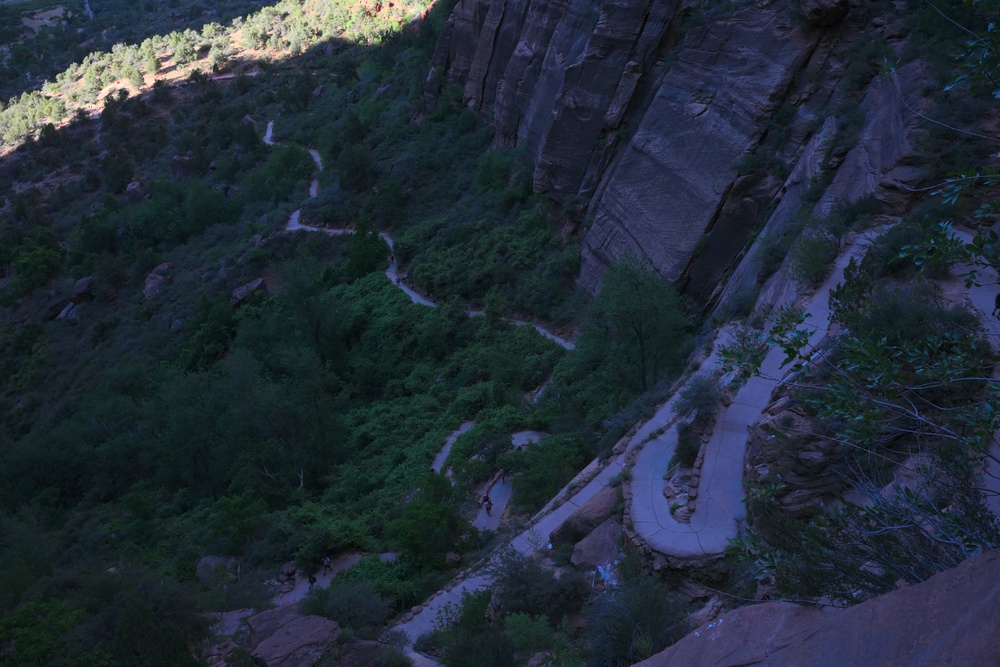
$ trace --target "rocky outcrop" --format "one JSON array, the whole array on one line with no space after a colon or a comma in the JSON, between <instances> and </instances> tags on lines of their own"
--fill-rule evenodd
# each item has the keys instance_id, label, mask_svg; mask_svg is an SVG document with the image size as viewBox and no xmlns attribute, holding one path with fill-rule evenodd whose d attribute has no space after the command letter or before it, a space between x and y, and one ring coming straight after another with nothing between
<instances>
[{"instance_id":1,"label":"rocky outcrop","mask_svg":"<svg viewBox=\"0 0 1000 667\"><path fill-rule=\"evenodd\" d=\"M774 484L780 486L774 497L781 511L790 516L801 518L810 515L822 504L840 495L845 489L843 478L836 470L841 461L835 442L830 438L806 435L817 431L810 419L786 396L781 397L770 406L750 430L746 459L746 477L749 481L764 485Z\"/></svg>"},{"instance_id":2,"label":"rocky outcrop","mask_svg":"<svg viewBox=\"0 0 1000 667\"><path fill-rule=\"evenodd\" d=\"M926 83L926 64L918 60L904 65L886 76L875 81L868 89L860 105L865 120L857 144L848 150L832 181L816 208L819 214L828 214L838 205L871 195L890 206L890 210L900 210L914 200L921 194L913 190L925 182L927 175L923 165L926 161L916 148L922 120L918 114L927 111L928 101L922 97L922 90Z\"/></svg>"},{"instance_id":3,"label":"rocky outcrop","mask_svg":"<svg viewBox=\"0 0 1000 667\"><path fill-rule=\"evenodd\" d=\"M263 278L257 278L233 290L230 301L230 306L238 306L243 304L250 295L258 291L266 291L267 287Z\"/></svg>"},{"instance_id":4,"label":"rocky outcrop","mask_svg":"<svg viewBox=\"0 0 1000 667\"><path fill-rule=\"evenodd\" d=\"M592 570L601 565L606 565L615 561L618 556L617 538L620 531L620 526L613 518L609 518L601 524L575 545L571 557L571 563L579 569Z\"/></svg>"},{"instance_id":5,"label":"rocky outcrop","mask_svg":"<svg viewBox=\"0 0 1000 667\"><path fill-rule=\"evenodd\" d=\"M996 665L1000 655L996 638L1000 632L1000 615L994 613L1000 603L1000 551L990 551L920 583L846 609L823 609L786 603L769 603L746 607L728 613L694 631L673 646L641 663L640 667L661 667L681 665L712 667L810 665L817 667L849 665Z\"/></svg>"},{"instance_id":6,"label":"rocky outcrop","mask_svg":"<svg viewBox=\"0 0 1000 667\"><path fill-rule=\"evenodd\" d=\"M749 191L753 183L738 181L739 162L754 150L767 122L787 93L794 76L800 71L817 43L818 33L799 31L788 17L775 9L755 9L738 12L731 20L701 24L689 31L677 59L662 81L634 136L607 172L588 210L593 223L584 241L581 283L595 289L605 266L627 253L645 259L669 281L679 282L703 238L714 231L722 209L733 190ZM737 213L731 220L744 229L728 229L719 236L742 239L757 222Z\"/></svg>"},{"instance_id":7,"label":"rocky outcrop","mask_svg":"<svg viewBox=\"0 0 1000 667\"><path fill-rule=\"evenodd\" d=\"M145 280L143 292L144 296L148 299L153 299L158 295L163 285L171 282L170 272L174 266L168 262L164 262L153 269L147 276Z\"/></svg>"},{"instance_id":8,"label":"rocky outcrop","mask_svg":"<svg viewBox=\"0 0 1000 667\"><path fill-rule=\"evenodd\" d=\"M617 496L614 488L604 487L599 491L583 505L576 510L554 531L550 535L550 542L555 543L561 541L575 541L582 537L587 535L611 516Z\"/></svg>"},{"instance_id":9,"label":"rocky outcrop","mask_svg":"<svg viewBox=\"0 0 1000 667\"><path fill-rule=\"evenodd\" d=\"M814 26L823 27L832 25L843 19L847 15L849 8L849 0L801 0L800 8L806 20Z\"/></svg>"},{"instance_id":10,"label":"rocky outcrop","mask_svg":"<svg viewBox=\"0 0 1000 667\"><path fill-rule=\"evenodd\" d=\"M298 611L297 605L286 605L257 614L248 619L251 632L252 655L265 661L269 667L310 667L320 659L335 640L340 631L337 622L318 616L307 616Z\"/></svg>"}]
</instances>

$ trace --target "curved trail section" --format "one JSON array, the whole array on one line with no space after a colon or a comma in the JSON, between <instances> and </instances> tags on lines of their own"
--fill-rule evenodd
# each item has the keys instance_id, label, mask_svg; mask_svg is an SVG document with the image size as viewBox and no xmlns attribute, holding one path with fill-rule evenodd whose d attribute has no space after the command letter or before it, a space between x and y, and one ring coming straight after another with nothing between
<instances>
[{"instance_id":1,"label":"curved trail section","mask_svg":"<svg viewBox=\"0 0 1000 667\"><path fill-rule=\"evenodd\" d=\"M677 432L672 427L648 442L636 457L633 469L631 518L635 532L651 549L678 561L697 561L723 555L730 539L737 537L739 525L746 518L743 483L744 462L749 428L759 419L786 371L781 367L786 354L780 347L773 347L765 358L757 375L751 377L737 393L732 404L723 410L716 422L709 441L703 448L704 457L697 501L689 524L676 521L662 492L666 484L662 477L677 445ZM831 273L804 307L810 315L805 324L812 329L806 349L813 349L826 335L829 328L829 293L843 281L844 267L866 247L865 241L887 229L879 228L859 237L856 242L838 257ZM658 425L652 429L642 428L629 443L630 448L644 441L654 432L672 420L674 399L670 400L652 420ZM711 369L720 365L714 353L702 367Z\"/></svg>"},{"instance_id":2,"label":"curved trail section","mask_svg":"<svg viewBox=\"0 0 1000 667\"><path fill-rule=\"evenodd\" d=\"M438 307L436 302L414 290L404 283L406 275L399 271L398 263L393 252L389 266L385 272L387 278L410 298L413 303L429 307ZM337 229L304 225L300 223L302 209L297 209L291 214L284 231L300 231L324 233L330 235L344 235L353 234L355 230L346 228ZM504 318L516 326L531 326L541 335L568 350L574 349L574 343L550 331L537 323L515 318ZM267 146L279 145L273 139L273 121L269 120L263 140ZM322 158L318 150L311 147L308 151L317 168L317 172L323 172ZM317 198L319 189L319 178L313 178L310 184L309 194L311 198ZM389 247L394 252L394 241L386 232L380 232L380 236ZM483 311L469 309L466 314L470 317L478 317L483 315Z\"/></svg>"}]
</instances>

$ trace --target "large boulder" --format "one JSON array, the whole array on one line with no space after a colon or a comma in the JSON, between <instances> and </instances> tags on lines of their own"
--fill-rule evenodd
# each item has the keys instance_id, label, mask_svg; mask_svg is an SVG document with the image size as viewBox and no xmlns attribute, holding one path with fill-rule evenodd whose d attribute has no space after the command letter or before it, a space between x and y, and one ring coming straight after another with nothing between
<instances>
[{"instance_id":1,"label":"large boulder","mask_svg":"<svg viewBox=\"0 0 1000 667\"><path fill-rule=\"evenodd\" d=\"M610 487L604 487L583 505L575 511L557 528L550 535L550 541L554 543L562 541L575 541L589 533L611 516L617 497L615 489Z\"/></svg>"},{"instance_id":2,"label":"large boulder","mask_svg":"<svg viewBox=\"0 0 1000 667\"><path fill-rule=\"evenodd\" d=\"M571 558L571 563L578 568L588 570L596 569L600 565L606 565L614 562L618 556L617 538L619 533L619 525L613 518L609 518L592 531L575 546Z\"/></svg>"},{"instance_id":3,"label":"large boulder","mask_svg":"<svg viewBox=\"0 0 1000 667\"><path fill-rule=\"evenodd\" d=\"M319 616L301 614L297 604L291 604L266 611L247 619L251 632L252 655L265 661L269 667L311 667L324 655L339 634L339 625L335 622Z\"/></svg>"},{"instance_id":4,"label":"large boulder","mask_svg":"<svg viewBox=\"0 0 1000 667\"><path fill-rule=\"evenodd\" d=\"M231 306L239 306L254 292L266 290L266 285L263 278L257 278L235 289L232 293L230 303Z\"/></svg>"},{"instance_id":5,"label":"large boulder","mask_svg":"<svg viewBox=\"0 0 1000 667\"><path fill-rule=\"evenodd\" d=\"M174 267L170 262L164 262L153 269L147 276L145 280L143 292L147 299L153 299L158 295L163 285L171 282L170 270Z\"/></svg>"},{"instance_id":6,"label":"large boulder","mask_svg":"<svg viewBox=\"0 0 1000 667\"><path fill-rule=\"evenodd\" d=\"M849 608L823 610L819 608L779 602L744 607L728 613L693 632L671 647L640 663L636 667L666 667L676 665L691 667L736 667L801 665L839 667L845 665L934 665L939 666L996 665L1000 659L1000 614L995 613L1000 603L1000 551L994 550L969 560L922 583L904 588Z\"/></svg>"}]
</instances>

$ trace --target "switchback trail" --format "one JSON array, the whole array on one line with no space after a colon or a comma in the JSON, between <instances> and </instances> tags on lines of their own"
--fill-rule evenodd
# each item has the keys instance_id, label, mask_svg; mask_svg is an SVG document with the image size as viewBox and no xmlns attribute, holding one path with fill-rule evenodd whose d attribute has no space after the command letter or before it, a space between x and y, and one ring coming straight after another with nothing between
<instances>
[{"instance_id":1,"label":"switchback trail","mask_svg":"<svg viewBox=\"0 0 1000 667\"><path fill-rule=\"evenodd\" d=\"M662 479L676 448L678 435L675 428L663 428L672 422L674 397L661 408L651 422L655 428L642 428L629 443L630 448L647 442L636 457L632 472L631 489L633 496L630 516L636 533L651 549L678 561L700 561L722 555L728 545L728 539L737 537L739 525L746 517L743 486L744 462L749 429L760 417L763 410L770 404L773 391L782 382L785 353L780 347L773 347L764 359L758 375L751 377L737 393L731 405L723 409L716 421L709 442L703 447L704 457L695 509L688 523L677 521L663 492L667 482ZM812 328L806 348L812 349L826 336L829 326L829 294L843 279L844 267L866 247L865 242L886 229L882 227L860 235L850 247L838 257L830 274L803 307L809 316L805 326ZM701 368L710 372L721 365L714 351ZM724 333L715 344L716 351L726 343Z\"/></svg>"},{"instance_id":2,"label":"switchback trail","mask_svg":"<svg viewBox=\"0 0 1000 667\"><path fill-rule=\"evenodd\" d=\"M416 304L431 307L439 306L435 301L411 288L406 283L407 274L400 272L394 252L394 240L385 232L380 232L380 236L389 247L392 254L389 266L385 272L386 277ZM296 209L290 216L285 228L289 232L300 231L324 233L330 235L344 235L353 234L355 230L348 228L335 229L300 224L301 209ZM568 350L574 349L574 343L536 323L516 318L504 318L516 326L531 326L541 335ZM273 140L273 121L269 120L263 140L267 146L279 145ZM317 172L323 171L323 165L320 153L314 147L307 150L317 167ZM311 180L309 192L311 198L317 198L319 190L319 179L315 177ZM482 310L466 310L468 317L478 317L484 315Z\"/></svg>"}]
</instances>

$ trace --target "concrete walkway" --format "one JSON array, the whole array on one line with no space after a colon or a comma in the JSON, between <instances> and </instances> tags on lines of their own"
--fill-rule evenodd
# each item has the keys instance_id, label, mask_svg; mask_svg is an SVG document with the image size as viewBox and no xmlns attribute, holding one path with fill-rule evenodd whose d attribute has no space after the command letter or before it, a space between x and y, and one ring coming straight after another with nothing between
<instances>
[{"instance_id":1,"label":"concrete walkway","mask_svg":"<svg viewBox=\"0 0 1000 667\"><path fill-rule=\"evenodd\" d=\"M981 284L966 288L962 284L962 289L966 289L969 299L978 312L979 318L994 350L1000 349L1000 319L993 315L995 299L1000 291L1000 277L993 268L978 268L978 279ZM1000 519L1000 449L1000 431L994 435L989 453L992 458L987 458L982 483L987 493L985 499L987 507ZM969 231L955 229L954 233L966 243L970 243L975 236ZM959 264L953 271L957 276L968 271L971 267Z\"/></svg>"},{"instance_id":2,"label":"concrete walkway","mask_svg":"<svg viewBox=\"0 0 1000 667\"><path fill-rule=\"evenodd\" d=\"M622 471L624 454L609 463L588 483L574 493L559 507L540 518L511 540L509 547L525 555L547 551L549 535L575 511L606 486L611 479ZM463 593L489 587L491 580L481 571L453 585L450 590L441 591L425 605L423 609L410 620L395 626L405 632L411 642L421 635L433 630L436 617L448 604L459 607ZM577 479L587 476L599 465L595 462L578 475ZM574 482L570 482L556 497L561 497L567 494Z\"/></svg>"},{"instance_id":3,"label":"concrete walkway","mask_svg":"<svg viewBox=\"0 0 1000 667\"><path fill-rule=\"evenodd\" d=\"M704 447L704 460L695 511L688 524L676 521L670 511L670 502L662 495L665 484L663 477L677 444L677 431L670 427L646 444L637 456L632 471L631 489L632 493L631 518L635 531L652 549L675 559L696 561L723 555L729 539L737 537L739 525L745 518L743 479L748 430L771 401L771 396L787 369L780 367L786 353L774 346L764 359L759 374L749 379L736 395L733 402L720 413L709 441ZM863 242L886 229L878 228L858 238L837 260L831 274L802 306L810 315L804 326L811 331L807 349L813 349L826 334L829 326L829 292L843 280L843 272L851 258L858 256L867 245ZM640 443L672 420L674 397L630 441L630 447ZM714 353L701 367L710 370L719 363Z\"/></svg>"}]
</instances>

